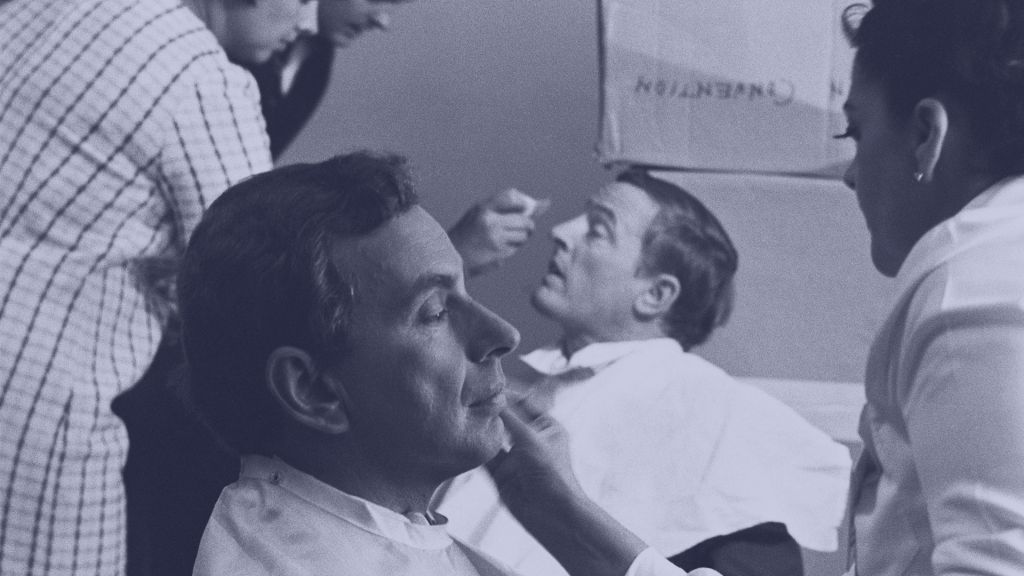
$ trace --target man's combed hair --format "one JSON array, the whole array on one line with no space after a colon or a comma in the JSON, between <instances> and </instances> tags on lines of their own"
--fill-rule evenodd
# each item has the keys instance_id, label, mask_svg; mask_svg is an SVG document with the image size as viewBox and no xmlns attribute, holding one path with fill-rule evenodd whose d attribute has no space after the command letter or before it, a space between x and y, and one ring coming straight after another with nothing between
<instances>
[{"instance_id":1,"label":"man's combed hair","mask_svg":"<svg viewBox=\"0 0 1024 576\"><path fill-rule=\"evenodd\" d=\"M681 285L680 295L662 320L665 333L676 340L687 350L706 341L716 327L725 324L731 312L734 298L733 279L738 266L738 254L724 228L713 214L697 199L682 188L651 176L643 170L631 169L620 174L616 180L644 190L659 206L659 211L649 226L643 238L641 262L639 272L647 274L667 273L676 277Z\"/></svg>"},{"instance_id":2,"label":"man's combed hair","mask_svg":"<svg viewBox=\"0 0 1024 576\"><path fill-rule=\"evenodd\" d=\"M211 425L230 446L243 453L256 451L268 429L276 425L278 413L265 382L266 359L273 349L288 345L304 349L316 359L345 353L347 319L357 290L333 264L330 250L334 239L366 235L418 203L402 157L359 152L312 164L293 165L257 175L230 188L210 206L189 242L179 279L179 297L192 398Z\"/></svg>"},{"instance_id":3,"label":"man's combed hair","mask_svg":"<svg viewBox=\"0 0 1024 576\"><path fill-rule=\"evenodd\" d=\"M847 8L843 19L844 29L857 53L857 63L868 78L880 82L894 111L907 118L916 104L924 98L939 95L951 98L962 108L996 175L1003 176L1024 172L1024 3L1020 0L875 0L872 8L861 3Z\"/></svg>"}]
</instances>

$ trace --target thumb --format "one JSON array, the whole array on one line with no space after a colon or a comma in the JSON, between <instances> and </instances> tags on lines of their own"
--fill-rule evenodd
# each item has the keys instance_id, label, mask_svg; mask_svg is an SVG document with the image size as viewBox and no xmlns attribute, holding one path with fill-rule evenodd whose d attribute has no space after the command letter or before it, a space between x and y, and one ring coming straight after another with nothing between
<instances>
[{"instance_id":1,"label":"thumb","mask_svg":"<svg viewBox=\"0 0 1024 576\"><path fill-rule=\"evenodd\" d=\"M520 413L507 407L500 415L509 438L511 448L503 448L491 460L486 463L486 467L493 477L497 478L504 463L510 455L510 450L514 450L518 454L528 453L535 454L544 449L538 433Z\"/></svg>"}]
</instances>

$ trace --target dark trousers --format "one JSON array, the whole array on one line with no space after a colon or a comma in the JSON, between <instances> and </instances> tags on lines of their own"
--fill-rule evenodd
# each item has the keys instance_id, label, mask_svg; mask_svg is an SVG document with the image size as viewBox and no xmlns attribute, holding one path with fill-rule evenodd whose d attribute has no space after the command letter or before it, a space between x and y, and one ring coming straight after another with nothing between
<instances>
[{"instance_id":1,"label":"dark trousers","mask_svg":"<svg viewBox=\"0 0 1024 576\"><path fill-rule=\"evenodd\" d=\"M674 564L688 571L701 567L713 568L726 576L804 576L801 548L788 533L784 524L772 522L761 524L729 534L708 539L669 559Z\"/></svg>"},{"instance_id":2,"label":"dark trousers","mask_svg":"<svg viewBox=\"0 0 1024 576\"><path fill-rule=\"evenodd\" d=\"M143 379L131 389L114 400L113 410L125 422L129 437L129 455L123 472L127 501L127 576L187 576L191 574L202 533L222 488L238 479L239 458L220 443L188 404L184 391L183 359L178 345L164 345Z\"/></svg>"}]
</instances>

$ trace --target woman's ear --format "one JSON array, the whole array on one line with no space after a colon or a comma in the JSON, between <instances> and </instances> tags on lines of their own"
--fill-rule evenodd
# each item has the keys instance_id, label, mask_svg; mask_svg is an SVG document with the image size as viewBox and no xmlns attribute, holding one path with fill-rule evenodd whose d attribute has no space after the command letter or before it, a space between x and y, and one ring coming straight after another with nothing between
<instances>
[{"instance_id":1,"label":"woman's ear","mask_svg":"<svg viewBox=\"0 0 1024 576\"><path fill-rule=\"evenodd\" d=\"M915 149L915 157L918 173L922 182L930 182L933 177L947 139L949 128L949 120L946 105L936 98L924 98L915 107L912 118Z\"/></svg>"},{"instance_id":2,"label":"woman's ear","mask_svg":"<svg viewBox=\"0 0 1024 576\"><path fill-rule=\"evenodd\" d=\"M333 376L321 372L312 358L305 350L291 346L283 346L271 351L266 364L266 380L271 394L282 410L289 418L306 426L325 433L336 434L347 431L349 427L348 407L343 398L343 389Z\"/></svg>"},{"instance_id":3,"label":"woman's ear","mask_svg":"<svg viewBox=\"0 0 1024 576\"><path fill-rule=\"evenodd\" d=\"M680 294L681 288L679 280L673 275L665 273L659 273L645 279L646 286L634 301L634 311L643 318L653 318L663 316L672 306Z\"/></svg>"}]
</instances>

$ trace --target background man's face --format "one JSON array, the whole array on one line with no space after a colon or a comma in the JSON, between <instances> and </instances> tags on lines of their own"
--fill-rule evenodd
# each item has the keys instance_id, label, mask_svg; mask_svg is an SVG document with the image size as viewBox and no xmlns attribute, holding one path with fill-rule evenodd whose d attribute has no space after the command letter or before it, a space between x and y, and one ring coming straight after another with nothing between
<instances>
[{"instance_id":1,"label":"background man's face","mask_svg":"<svg viewBox=\"0 0 1024 576\"><path fill-rule=\"evenodd\" d=\"M552 233L555 243L555 251L541 284L534 292L532 302L540 312L560 323L566 331L586 333L599 339L613 338L616 330L632 317L632 305L644 282L636 274L640 262L643 236L660 207L642 190L630 184L613 183L594 194L588 202L584 213L554 227Z\"/></svg>"},{"instance_id":2,"label":"background man's face","mask_svg":"<svg viewBox=\"0 0 1024 576\"><path fill-rule=\"evenodd\" d=\"M221 41L226 52L235 61L249 63L261 63L266 61L276 52L283 50L295 40L300 30L300 25L303 21L303 5L308 0L256 0L255 4L236 0L225 2L225 15L226 19L225 36Z\"/></svg>"},{"instance_id":3,"label":"background man's face","mask_svg":"<svg viewBox=\"0 0 1024 576\"><path fill-rule=\"evenodd\" d=\"M351 344L343 357L330 368L344 387L354 438L366 451L366 456L404 473L449 477L485 462L497 453L503 440L503 426L498 414L505 405L504 380L499 358L518 344L518 334L512 326L470 298L465 289L461 259L440 225L420 207L413 207L366 237L335 241L334 264L355 283L356 296L350 323Z\"/></svg>"}]
</instances>

